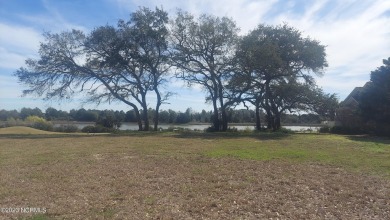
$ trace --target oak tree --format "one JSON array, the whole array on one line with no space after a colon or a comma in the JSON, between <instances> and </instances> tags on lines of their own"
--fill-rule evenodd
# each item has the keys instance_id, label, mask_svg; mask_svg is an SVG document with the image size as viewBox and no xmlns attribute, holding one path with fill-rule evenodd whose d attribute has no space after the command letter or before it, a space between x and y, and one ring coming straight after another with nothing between
<instances>
[{"instance_id":1,"label":"oak tree","mask_svg":"<svg viewBox=\"0 0 390 220\"><path fill-rule=\"evenodd\" d=\"M158 110L163 101L168 97L170 93L162 94L160 88L166 82L165 77L169 67L168 63L167 40L168 30L166 26L168 22L168 16L166 12L157 8L153 11L147 8L141 8L132 14L127 22L121 20L116 27L108 25L95 28L91 33L85 34L79 30L68 31L56 34L44 33L45 40L40 46L39 59L28 59L26 63L27 67L18 69L15 74L21 83L30 87L22 92L26 95L31 94L43 96L47 99L67 99L72 97L76 94L82 93L87 96L86 101L96 103L118 101L124 103L134 109L138 124L140 130L149 130L147 93L154 92L157 98L155 128L157 130ZM139 108L142 108L142 120Z\"/></svg>"},{"instance_id":2,"label":"oak tree","mask_svg":"<svg viewBox=\"0 0 390 220\"><path fill-rule=\"evenodd\" d=\"M282 111L297 109L309 100L307 96L311 86L314 88L315 82L313 75L321 75L323 70L327 66L325 50L325 46L321 45L318 41L302 36L301 32L286 24L277 26L261 25L242 38L237 49L237 58L240 67L246 75L244 82L251 81L251 87L247 93L246 99L252 102L259 113L259 108L263 108L267 115L268 128L275 130L280 129L280 117ZM257 129L260 129L260 125L259 114L257 114Z\"/></svg>"},{"instance_id":3,"label":"oak tree","mask_svg":"<svg viewBox=\"0 0 390 220\"><path fill-rule=\"evenodd\" d=\"M226 86L234 73L234 69L235 49L238 37L238 29L234 21L226 17L217 17L209 15L200 15L197 19L192 15L188 13L179 11L172 25L171 32L173 65L178 69L177 77L185 81L189 86L198 85L202 87L207 93L206 101L211 102L213 107L213 129L217 131L225 131L227 128L227 119L226 110L228 107L226 100L228 96Z\"/></svg>"}]
</instances>

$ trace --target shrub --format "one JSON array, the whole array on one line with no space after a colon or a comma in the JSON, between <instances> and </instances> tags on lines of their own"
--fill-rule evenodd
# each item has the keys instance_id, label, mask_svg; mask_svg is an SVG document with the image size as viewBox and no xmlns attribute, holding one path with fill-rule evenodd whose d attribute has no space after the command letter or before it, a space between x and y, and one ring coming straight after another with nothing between
<instances>
[{"instance_id":1,"label":"shrub","mask_svg":"<svg viewBox=\"0 0 390 220\"><path fill-rule=\"evenodd\" d=\"M119 129L121 125L121 123L115 116L109 115L105 115L107 116L100 117L96 123L96 125L101 126L108 128L114 128Z\"/></svg>"},{"instance_id":2,"label":"shrub","mask_svg":"<svg viewBox=\"0 0 390 220\"><path fill-rule=\"evenodd\" d=\"M319 129L319 133L330 133L331 129L329 126L323 126L325 127L320 127Z\"/></svg>"},{"instance_id":3,"label":"shrub","mask_svg":"<svg viewBox=\"0 0 390 220\"><path fill-rule=\"evenodd\" d=\"M376 135L381 136L385 136L390 137L390 125L388 124L379 124L375 129L375 131L374 131Z\"/></svg>"},{"instance_id":4,"label":"shrub","mask_svg":"<svg viewBox=\"0 0 390 220\"><path fill-rule=\"evenodd\" d=\"M330 129L331 134L332 133L337 134L344 134L351 135L358 134L362 134L366 133L363 128L358 127L354 127L340 126L335 126Z\"/></svg>"},{"instance_id":5,"label":"shrub","mask_svg":"<svg viewBox=\"0 0 390 220\"><path fill-rule=\"evenodd\" d=\"M49 131L53 131L53 127L52 123L45 120L45 119L38 116L28 116L25 120L28 125L28 126L41 130Z\"/></svg>"},{"instance_id":6,"label":"shrub","mask_svg":"<svg viewBox=\"0 0 390 220\"><path fill-rule=\"evenodd\" d=\"M13 126L19 125L18 124L17 120L16 120L12 117L10 118L8 118L4 125L8 127Z\"/></svg>"},{"instance_id":7,"label":"shrub","mask_svg":"<svg viewBox=\"0 0 390 220\"><path fill-rule=\"evenodd\" d=\"M208 132L215 132L215 130L213 126L211 126L207 128L203 131Z\"/></svg>"},{"instance_id":8,"label":"shrub","mask_svg":"<svg viewBox=\"0 0 390 220\"><path fill-rule=\"evenodd\" d=\"M185 131L191 131L191 130L187 128L177 127L175 127L171 126L167 128L167 131L172 131L170 132L175 131L175 132L178 131L182 132Z\"/></svg>"},{"instance_id":9,"label":"shrub","mask_svg":"<svg viewBox=\"0 0 390 220\"><path fill-rule=\"evenodd\" d=\"M2 123L2 127L20 126L26 126L26 122L22 121L23 120L16 119L12 117L9 118L8 117L6 121Z\"/></svg>"},{"instance_id":10,"label":"shrub","mask_svg":"<svg viewBox=\"0 0 390 220\"><path fill-rule=\"evenodd\" d=\"M31 127L41 130L48 131L53 131L53 125L49 122L36 122L32 124Z\"/></svg>"},{"instance_id":11,"label":"shrub","mask_svg":"<svg viewBox=\"0 0 390 220\"><path fill-rule=\"evenodd\" d=\"M229 132L238 132L238 129L235 127L228 127L227 130Z\"/></svg>"},{"instance_id":12,"label":"shrub","mask_svg":"<svg viewBox=\"0 0 390 220\"><path fill-rule=\"evenodd\" d=\"M275 132L277 132L287 134L291 134L295 133L293 130L282 127Z\"/></svg>"},{"instance_id":13,"label":"shrub","mask_svg":"<svg viewBox=\"0 0 390 220\"><path fill-rule=\"evenodd\" d=\"M34 123L38 122L42 123L47 122L45 119L38 116L29 116L24 120L29 123Z\"/></svg>"},{"instance_id":14,"label":"shrub","mask_svg":"<svg viewBox=\"0 0 390 220\"><path fill-rule=\"evenodd\" d=\"M54 131L59 132L73 133L79 131L78 127L75 125L62 125L58 127L56 127L55 126Z\"/></svg>"},{"instance_id":15,"label":"shrub","mask_svg":"<svg viewBox=\"0 0 390 220\"><path fill-rule=\"evenodd\" d=\"M80 131L87 133L110 133L115 131L115 129L105 127L100 125L95 125L97 126L86 126Z\"/></svg>"},{"instance_id":16,"label":"shrub","mask_svg":"<svg viewBox=\"0 0 390 220\"><path fill-rule=\"evenodd\" d=\"M253 133L254 129L248 126L243 130L245 133Z\"/></svg>"}]
</instances>

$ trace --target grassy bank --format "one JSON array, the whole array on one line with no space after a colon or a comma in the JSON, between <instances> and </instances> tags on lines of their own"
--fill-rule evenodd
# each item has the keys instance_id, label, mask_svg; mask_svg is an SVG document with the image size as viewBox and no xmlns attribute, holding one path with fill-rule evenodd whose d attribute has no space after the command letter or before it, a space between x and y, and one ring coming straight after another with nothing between
<instances>
[{"instance_id":1,"label":"grassy bank","mask_svg":"<svg viewBox=\"0 0 390 220\"><path fill-rule=\"evenodd\" d=\"M245 159L260 160L282 160L295 163L312 162L333 165L365 172L381 174L390 178L390 140L381 138L358 136L345 136L321 134L296 134L283 138L264 140L260 138L251 140L246 138L242 138L233 140L223 140L218 145L206 152L207 156L218 157L225 157L227 156Z\"/></svg>"},{"instance_id":2,"label":"grassy bank","mask_svg":"<svg viewBox=\"0 0 390 220\"><path fill-rule=\"evenodd\" d=\"M212 133L165 133L135 132L124 135L106 135L102 136L82 135L63 136L54 133L41 135L35 134L0 134L0 207L44 207L47 213L0 213L0 218L13 219L152 219L160 218L195 219L203 218L210 219L242 218L247 219L270 218L322 219L327 218L349 219L354 218L372 218L385 219L390 217L390 205L388 200L390 193L390 140L370 137L311 134L283 134L265 133L261 134L243 133L226 134Z\"/></svg>"}]
</instances>

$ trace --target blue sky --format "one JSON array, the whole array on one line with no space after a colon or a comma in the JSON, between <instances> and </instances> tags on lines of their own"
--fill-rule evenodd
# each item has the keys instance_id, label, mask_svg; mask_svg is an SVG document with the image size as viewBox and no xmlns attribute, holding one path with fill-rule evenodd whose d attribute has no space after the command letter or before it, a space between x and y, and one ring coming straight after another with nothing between
<instances>
[{"instance_id":1,"label":"blue sky","mask_svg":"<svg viewBox=\"0 0 390 220\"><path fill-rule=\"evenodd\" d=\"M47 31L56 33L73 29L78 29L88 32L97 26L108 24L115 25L118 19L127 19L130 13L142 6L153 8L157 6L162 7L173 16L178 7L197 15L204 13L212 14L218 16L228 16L235 20L241 29L241 35L246 33L261 23L277 25L285 22L303 32L303 36L309 36L319 41L326 46L327 58L329 65L323 77L317 79L317 84L329 93L336 93L342 101L354 87L361 86L368 80L371 71L382 65L382 59L390 57L390 0L384 0L236 0L190 0L186 1L174 0L0 0L0 109L20 109L24 107L37 107L43 110L49 107L65 110L69 110L73 108L89 108L123 110L128 111L129 107L119 103L106 104L98 106L85 104L78 98L68 102L45 102L38 98L28 97L21 97L23 86L18 84L16 78L12 75L16 69L23 66L26 58L38 58L39 42L43 40L42 33ZM188 107L198 111L205 109L211 111L212 107L204 102L204 94L200 88L187 89L181 82L172 82L168 88L178 93L169 100L171 104L162 106L162 109L171 109L184 111Z\"/></svg>"}]
</instances>

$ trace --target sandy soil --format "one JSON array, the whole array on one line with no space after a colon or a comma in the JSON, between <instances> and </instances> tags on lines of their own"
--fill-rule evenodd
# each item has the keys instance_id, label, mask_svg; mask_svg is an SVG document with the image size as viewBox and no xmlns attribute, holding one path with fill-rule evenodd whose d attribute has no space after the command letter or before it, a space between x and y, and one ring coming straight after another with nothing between
<instances>
[{"instance_id":1,"label":"sandy soil","mask_svg":"<svg viewBox=\"0 0 390 220\"><path fill-rule=\"evenodd\" d=\"M55 219L390 219L390 181L383 178L354 173L335 167L313 164L293 164L281 161L253 161L230 158L218 159L195 155L176 154L175 156L146 154L129 151L121 154L100 153L86 154L82 160L78 159L60 160L28 166L2 166L0 177L1 190L8 190L0 193L0 207L44 207L48 212L44 215ZM8 214L0 213L0 219L15 219L33 214Z\"/></svg>"}]
</instances>

